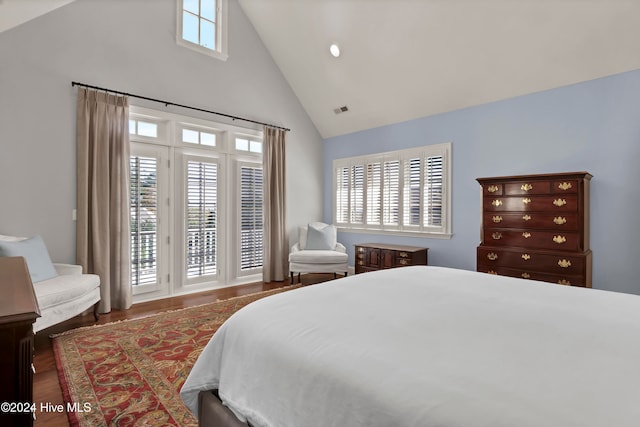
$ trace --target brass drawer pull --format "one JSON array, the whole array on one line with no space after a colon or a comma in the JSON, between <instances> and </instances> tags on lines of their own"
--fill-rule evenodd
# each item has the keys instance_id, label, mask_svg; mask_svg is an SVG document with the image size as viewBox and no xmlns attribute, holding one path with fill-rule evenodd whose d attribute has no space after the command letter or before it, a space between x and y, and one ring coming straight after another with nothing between
<instances>
[{"instance_id":1,"label":"brass drawer pull","mask_svg":"<svg viewBox=\"0 0 640 427\"><path fill-rule=\"evenodd\" d=\"M492 219L494 223L498 223L502 222L503 218L500 216L493 216Z\"/></svg>"},{"instance_id":2,"label":"brass drawer pull","mask_svg":"<svg viewBox=\"0 0 640 427\"><path fill-rule=\"evenodd\" d=\"M565 217L554 217L553 222L558 225L562 225L566 223L567 221Z\"/></svg>"},{"instance_id":3,"label":"brass drawer pull","mask_svg":"<svg viewBox=\"0 0 640 427\"><path fill-rule=\"evenodd\" d=\"M571 282L568 280L564 279L560 279L558 282L558 284L563 285L571 285Z\"/></svg>"},{"instance_id":4,"label":"brass drawer pull","mask_svg":"<svg viewBox=\"0 0 640 427\"><path fill-rule=\"evenodd\" d=\"M502 200L496 199L497 200L493 200L491 204L495 207L501 206L503 204Z\"/></svg>"},{"instance_id":5,"label":"brass drawer pull","mask_svg":"<svg viewBox=\"0 0 640 427\"><path fill-rule=\"evenodd\" d=\"M495 185L492 185L487 188L487 190L488 192L493 193L497 191L498 191L499 188Z\"/></svg>"},{"instance_id":6,"label":"brass drawer pull","mask_svg":"<svg viewBox=\"0 0 640 427\"><path fill-rule=\"evenodd\" d=\"M532 217L531 216L527 214L528 215L523 215L522 219L525 221L528 221L532 219Z\"/></svg>"},{"instance_id":7,"label":"brass drawer pull","mask_svg":"<svg viewBox=\"0 0 640 427\"><path fill-rule=\"evenodd\" d=\"M489 274L497 275L497 272L493 271L494 270L490 270L486 272Z\"/></svg>"},{"instance_id":8,"label":"brass drawer pull","mask_svg":"<svg viewBox=\"0 0 640 427\"><path fill-rule=\"evenodd\" d=\"M403 258L407 258L408 257L408 253L406 252L399 252L398 255Z\"/></svg>"},{"instance_id":9,"label":"brass drawer pull","mask_svg":"<svg viewBox=\"0 0 640 427\"><path fill-rule=\"evenodd\" d=\"M521 258L526 261L527 261L531 259L531 256L528 254L522 254Z\"/></svg>"},{"instance_id":10,"label":"brass drawer pull","mask_svg":"<svg viewBox=\"0 0 640 427\"><path fill-rule=\"evenodd\" d=\"M558 188L564 191L565 191L572 188L572 184L568 182L563 182L558 185Z\"/></svg>"},{"instance_id":11,"label":"brass drawer pull","mask_svg":"<svg viewBox=\"0 0 640 427\"><path fill-rule=\"evenodd\" d=\"M361 259L359 262L358 260L358 265L364 265L364 263Z\"/></svg>"},{"instance_id":12,"label":"brass drawer pull","mask_svg":"<svg viewBox=\"0 0 640 427\"><path fill-rule=\"evenodd\" d=\"M402 265L406 265L408 264L408 260L406 259L401 259L400 261L399 259L399 264Z\"/></svg>"},{"instance_id":13,"label":"brass drawer pull","mask_svg":"<svg viewBox=\"0 0 640 427\"><path fill-rule=\"evenodd\" d=\"M558 261L558 265L563 268L567 268L571 266L572 265L570 261L565 259L562 259Z\"/></svg>"},{"instance_id":14,"label":"brass drawer pull","mask_svg":"<svg viewBox=\"0 0 640 427\"><path fill-rule=\"evenodd\" d=\"M530 274L529 274L525 272L526 273L522 273L521 276L521 277L525 279L529 279L531 277Z\"/></svg>"},{"instance_id":15,"label":"brass drawer pull","mask_svg":"<svg viewBox=\"0 0 640 427\"><path fill-rule=\"evenodd\" d=\"M492 253L487 254L487 258L492 261L496 260L498 257L499 256L495 253L491 252Z\"/></svg>"},{"instance_id":16,"label":"brass drawer pull","mask_svg":"<svg viewBox=\"0 0 640 427\"><path fill-rule=\"evenodd\" d=\"M492 234L492 238L495 240L500 240L502 238L502 234L499 232L495 232Z\"/></svg>"},{"instance_id":17,"label":"brass drawer pull","mask_svg":"<svg viewBox=\"0 0 640 427\"><path fill-rule=\"evenodd\" d=\"M523 200L522 200L524 204L528 204L531 203L531 199L529 198L523 198Z\"/></svg>"},{"instance_id":18,"label":"brass drawer pull","mask_svg":"<svg viewBox=\"0 0 640 427\"><path fill-rule=\"evenodd\" d=\"M529 191L529 190L533 189L533 187L532 185L527 183L528 184L524 184L521 186L521 190L525 191Z\"/></svg>"},{"instance_id":19,"label":"brass drawer pull","mask_svg":"<svg viewBox=\"0 0 640 427\"><path fill-rule=\"evenodd\" d=\"M363 247L358 247L358 252L365 252L365 248Z\"/></svg>"},{"instance_id":20,"label":"brass drawer pull","mask_svg":"<svg viewBox=\"0 0 640 427\"><path fill-rule=\"evenodd\" d=\"M531 237L531 233L527 232L523 232L522 235L525 238L529 238Z\"/></svg>"},{"instance_id":21,"label":"brass drawer pull","mask_svg":"<svg viewBox=\"0 0 640 427\"><path fill-rule=\"evenodd\" d=\"M562 244L566 242L566 237L559 235L553 237L553 241L558 244Z\"/></svg>"},{"instance_id":22,"label":"brass drawer pull","mask_svg":"<svg viewBox=\"0 0 640 427\"><path fill-rule=\"evenodd\" d=\"M555 199L553 202L554 205L558 207L559 207L563 206L567 204L567 201L564 199Z\"/></svg>"}]
</instances>

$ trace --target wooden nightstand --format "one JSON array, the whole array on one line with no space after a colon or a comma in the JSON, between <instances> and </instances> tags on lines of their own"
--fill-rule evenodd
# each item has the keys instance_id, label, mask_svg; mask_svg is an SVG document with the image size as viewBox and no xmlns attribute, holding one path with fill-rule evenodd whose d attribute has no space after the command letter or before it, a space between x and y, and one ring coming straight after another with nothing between
<instances>
[{"instance_id":1,"label":"wooden nightstand","mask_svg":"<svg viewBox=\"0 0 640 427\"><path fill-rule=\"evenodd\" d=\"M414 265L427 265L428 248L402 245L396 245L377 243L364 243L355 245L355 274L371 271Z\"/></svg>"}]
</instances>

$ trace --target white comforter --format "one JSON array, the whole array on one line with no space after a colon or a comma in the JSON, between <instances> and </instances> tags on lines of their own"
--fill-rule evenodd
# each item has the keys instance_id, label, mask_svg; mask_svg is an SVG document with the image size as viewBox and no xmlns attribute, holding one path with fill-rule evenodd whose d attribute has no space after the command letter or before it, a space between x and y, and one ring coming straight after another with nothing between
<instances>
[{"instance_id":1,"label":"white comforter","mask_svg":"<svg viewBox=\"0 0 640 427\"><path fill-rule=\"evenodd\" d=\"M294 290L256 301L233 315L216 333L196 363L180 394L192 411L197 412L197 391L218 388L222 401L242 420L248 419L254 426L289 427L369 427L440 426L533 427L640 426L640 296L556 285L437 267L408 267L359 275Z\"/></svg>"}]
</instances>

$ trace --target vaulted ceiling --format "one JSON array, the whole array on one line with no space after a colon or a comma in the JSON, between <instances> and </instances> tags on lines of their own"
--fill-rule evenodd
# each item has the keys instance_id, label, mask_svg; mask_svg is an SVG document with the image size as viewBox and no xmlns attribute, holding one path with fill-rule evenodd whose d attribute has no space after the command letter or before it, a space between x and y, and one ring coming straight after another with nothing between
<instances>
[{"instance_id":1,"label":"vaulted ceiling","mask_svg":"<svg viewBox=\"0 0 640 427\"><path fill-rule=\"evenodd\" d=\"M545 90L640 68L640 0L238 0L240 4L321 134L325 138ZM0 0L0 32L68 3L73 0ZM335 58L328 53L331 43L340 45L341 57ZM348 106L348 112L336 114L334 109Z\"/></svg>"},{"instance_id":2,"label":"vaulted ceiling","mask_svg":"<svg viewBox=\"0 0 640 427\"><path fill-rule=\"evenodd\" d=\"M239 0L240 4L321 134L325 138L545 90L640 68L640 0ZM343 52L338 59L329 55L329 45L336 42ZM334 108L348 106L349 112L334 114Z\"/></svg>"}]
</instances>

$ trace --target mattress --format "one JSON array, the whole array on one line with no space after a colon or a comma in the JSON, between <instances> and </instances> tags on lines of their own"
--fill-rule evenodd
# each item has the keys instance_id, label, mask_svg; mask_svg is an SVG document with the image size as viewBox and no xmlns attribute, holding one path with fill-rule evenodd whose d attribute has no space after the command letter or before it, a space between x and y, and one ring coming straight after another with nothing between
<instances>
[{"instance_id":1,"label":"mattress","mask_svg":"<svg viewBox=\"0 0 640 427\"><path fill-rule=\"evenodd\" d=\"M640 296L518 279L439 267L414 266L368 273L289 291L256 301L235 313L219 328L201 354L180 392L183 400L196 415L198 391L218 389L221 400L241 420L247 420L254 426L286 427L369 426L378 427L401 426L519 426L639 426L640 413Z\"/></svg>"}]
</instances>

